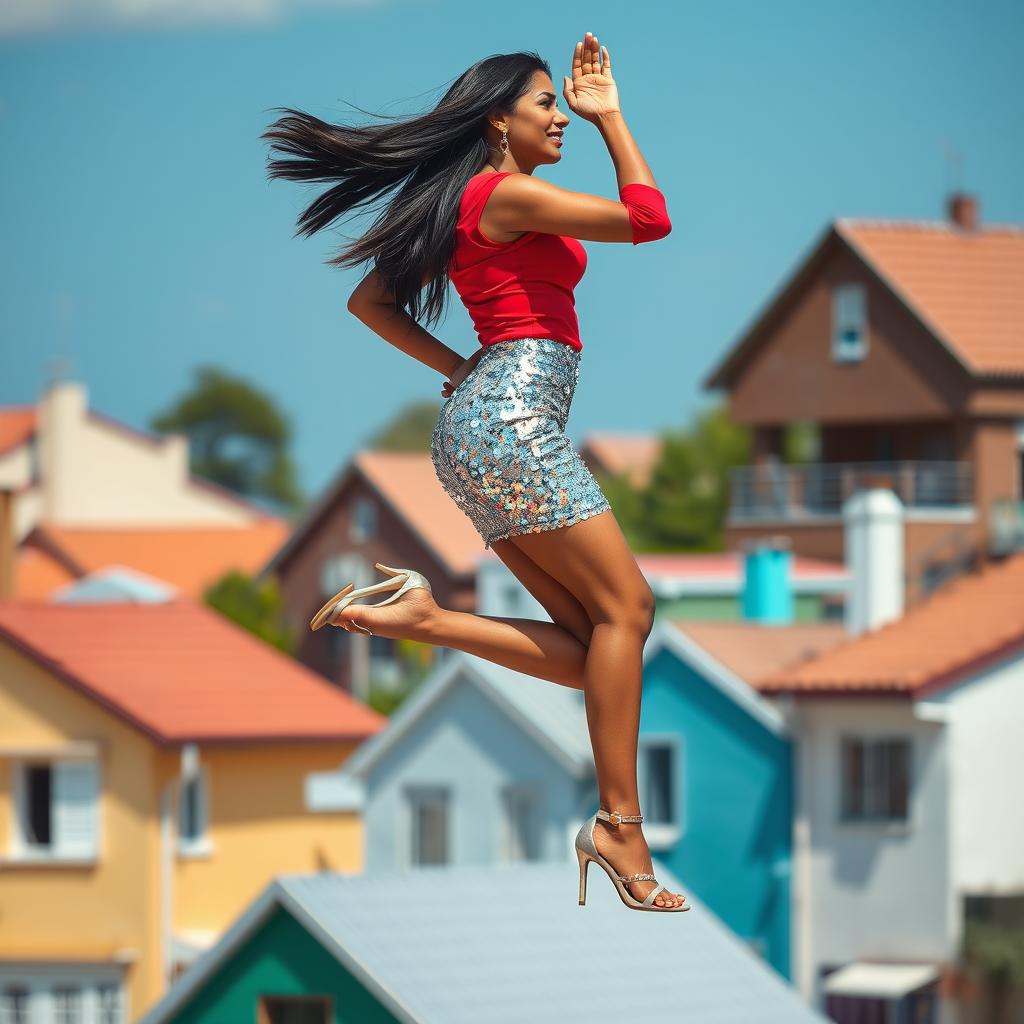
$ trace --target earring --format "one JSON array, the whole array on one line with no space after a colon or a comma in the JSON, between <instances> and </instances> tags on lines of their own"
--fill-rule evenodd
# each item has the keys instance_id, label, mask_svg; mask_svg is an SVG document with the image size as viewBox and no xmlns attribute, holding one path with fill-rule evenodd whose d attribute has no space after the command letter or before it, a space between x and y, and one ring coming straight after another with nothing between
<instances>
[{"instance_id":1,"label":"earring","mask_svg":"<svg viewBox=\"0 0 1024 1024\"><path fill-rule=\"evenodd\" d=\"M502 153L503 154L507 153L508 149L507 129L502 129L502 136L499 145L499 147Z\"/></svg>"}]
</instances>

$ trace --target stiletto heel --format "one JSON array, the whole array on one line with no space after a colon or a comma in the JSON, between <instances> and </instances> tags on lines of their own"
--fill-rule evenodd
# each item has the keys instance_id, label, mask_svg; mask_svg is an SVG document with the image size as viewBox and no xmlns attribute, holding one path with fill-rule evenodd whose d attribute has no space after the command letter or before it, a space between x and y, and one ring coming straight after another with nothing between
<instances>
[{"instance_id":1,"label":"stiletto heel","mask_svg":"<svg viewBox=\"0 0 1024 1024\"><path fill-rule=\"evenodd\" d=\"M580 871L579 896L578 903L580 906L585 905L586 895L587 871L589 863L589 859L583 851L577 848L577 855Z\"/></svg>"},{"instance_id":2,"label":"stiletto heel","mask_svg":"<svg viewBox=\"0 0 1024 1024\"><path fill-rule=\"evenodd\" d=\"M656 876L649 873L640 873L621 877L606 859L598 852L592 833L598 817L618 827L621 822L643 822L643 815L622 815L599 808L596 814L585 822L578 832L575 842L575 847L580 867L580 884L579 905L585 905L586 875L590 860L596 862L606 873L612 881L621 900L629 909L649 911L672 912L688 911L691 907L684 901L680 906L659 906L654 904L654 900L667 887L659 883L641 902L631 895L623 883L645 880L657 882Z\"/></svg>"},{"instance_id":3,"label":"stiletto heel","mask_svg":"<svg viewBox=\"0 0 1024 1024\"><path fill-rule=\"evenodd\" d=\"M382 601L370 604L369 607L380 607L394 602L409 590L419 587L432 593L431 585L424 575L412 569L396 569L376 562L374 566L383 572L392 574L390 579L371 585L353 590L353 584L348 585L336 594L322 606L310 621L310 629L315 631L327 624L336 624L334 620L337 614L354 601L371 594L395 590L394 594ZM355 626L372 636L372 631L353 622Z\"/></svg>"}]
</instances>

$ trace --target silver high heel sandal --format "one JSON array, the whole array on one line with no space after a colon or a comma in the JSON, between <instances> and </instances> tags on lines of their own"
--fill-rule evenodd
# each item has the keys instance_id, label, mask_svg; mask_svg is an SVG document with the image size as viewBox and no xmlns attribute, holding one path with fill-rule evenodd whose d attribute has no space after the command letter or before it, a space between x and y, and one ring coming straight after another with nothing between
<instances>
[{"instance_id":1,"label":"silver high heel sandal","mask_svg":"<svg viewBox=\"0 0 1024 1024\"><path fill-rule=\"evenodd\" d=\"M396 593L382 601L370 604L371 607L380 607L394 602L409 590L420 587L432 593L431 585L425 576L415 570L392 568L376 562L375 567L384 572L392 574L391 578L382 582L353 590L353 584L349 584L323 605L310 622L310 629L315 631L327 624L337 625L332 621L337 613L359 598L372 594L397 589ZM370 630L356 623L350 623L369 635L373 635Z\"/></svg>"},{"instance_id":2,"label":"silver high heel sandal","mask_svg":"<svg viewBox=\"0 0 1024 1024\"><path fill-rule=\"evenodd\" d=\"M649 911L679 912L689 910L691 906L684 901L680 906L660 906L654 904L654 900L667 887L659 883L641 902L631 895L623 883L644 880L657 882L656 876L649 873L640 873L627 876L619 876L608 862L598 851L593 838L593 831L598 817L618 827L621 822L643 822L643 815L622 815L599 808L595 815L585 822L576 836L575 847L580 869L579 906L585 906L587 873L590 860L598 863L610 877L622 901L629 909Z\"/></svg>"}]
</instances>

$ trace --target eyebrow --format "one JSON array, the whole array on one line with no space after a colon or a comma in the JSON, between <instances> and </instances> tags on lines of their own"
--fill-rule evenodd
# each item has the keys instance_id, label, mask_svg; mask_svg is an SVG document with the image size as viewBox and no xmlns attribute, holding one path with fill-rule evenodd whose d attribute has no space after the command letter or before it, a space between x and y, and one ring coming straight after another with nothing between
<instances>
[{"instance_id":1,"label":"eyebrow","mask_svg":"<svg viewBox=\"0 0 1024 1024\"><path fill-rule=\"evenodd\" d=\"M538 98L549 96L553 99L556 98L554 93L544 91L538 94Z\"/></svg>"}]
</instances>

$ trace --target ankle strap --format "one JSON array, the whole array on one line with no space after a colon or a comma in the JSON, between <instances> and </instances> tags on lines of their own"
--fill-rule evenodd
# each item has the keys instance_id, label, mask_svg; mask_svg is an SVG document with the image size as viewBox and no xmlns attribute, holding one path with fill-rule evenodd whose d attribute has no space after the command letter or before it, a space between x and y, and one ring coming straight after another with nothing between
<instances>
[{"instance_id":1,"label":"ankle strap","mask_svg":"<svg viewBox=\"0 0 1024 1024\"><path fill-rule=\"evenodd\" d=\"M609 812L600 807L596 813L597 817L607 821L614 825L618 826L621 822L643 822L643 814L633 815L625 815L614 812Z\"/></svg>"}]
</instances>

